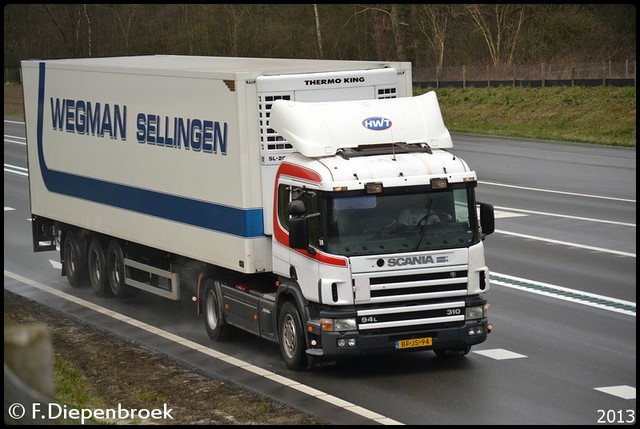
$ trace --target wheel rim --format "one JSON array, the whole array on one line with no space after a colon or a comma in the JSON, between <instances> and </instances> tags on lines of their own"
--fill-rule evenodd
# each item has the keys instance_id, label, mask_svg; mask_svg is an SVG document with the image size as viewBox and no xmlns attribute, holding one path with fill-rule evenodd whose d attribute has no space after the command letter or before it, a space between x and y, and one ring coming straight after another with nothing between
<instances>
[{"instance_id":1,"label":"wheel rim","mask_svg":"<svg viewBox=\"0 0 640 429\"><path fill-rule=\"evenodd\" d=\"M95 285L99 284L100 283L101 275L101 268L98 259L97 253L93 250L90 255L90 264L92 280L93 280Z\"/></svg>"},{"instance_id":2,"label":"wheel rim","mask_svg":"<svg viewBox=\"0 0 640 429\"><path fill-rule=\"evenodd\" d=\"M67 269L68 275L72 276L75 272L75 257L72 244L67 240L65 246L65 261L67 265Z\"/></svg>"},{"instance_id":3,"label":"wheel rim","mask_svg":"<svg viewBox=\"0 0 640 429\"><path fill-rule=\"evenodd\" d=\"M120 275L121 266L119 258L116 257L114 261L114 277L116 284L118 284L119 285L121 280Z\"/></svg>"},{"instance_id":4,"label":"wheel rim","mask_svg":"<svg viewBox=\"0 0 640 429\"><path fill-rule=\"evenodd\" d=\"M207 324L211 330L215 330L218 325L218 318L216 310L216 304L215 294L213 290L208 290L205 300L205 307Z\"/></svg>"},{"instance_id":5,"label":"wheel rim","mask_svg":"<svg viewBox=\"0 0 640 429\"><path fill-rule=\"evenodd\" d=\"M108 257L107 267L111 288L114 294L115 294L120 290L123 277L120 272L123 267L119 252L116 250L110 250Z\"/></svg>"},{"instance_id":6,"label":"wheel rim","mask_svg":"<svg viewBox=\"0 0 640 429\"><path fill-rule=\"evenodd\" d=\"M283 341L284 351L287 357L291 359L295 356L296 344L297 344L296 337L296 330L295 323L291 315L287 314L284 321L283 328Z\"/></svg>"}]
</instances>

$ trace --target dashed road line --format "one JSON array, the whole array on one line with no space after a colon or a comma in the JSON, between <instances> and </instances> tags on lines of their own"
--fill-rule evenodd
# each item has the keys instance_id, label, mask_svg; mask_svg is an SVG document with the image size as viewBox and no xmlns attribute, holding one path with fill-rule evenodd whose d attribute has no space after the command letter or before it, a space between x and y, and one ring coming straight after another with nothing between
<instances>
[{"instance_id":1,"label":"dashed road line","mask_svg":"<svg viewBox=\"0 0 640 429\"><path fill-rule=\"evenodd\" d=\"M497 360L501 360L522 358L526 358L527 356L499 348L500 349L494 349L471 351L474 353L478 354Z\"/></svg>"},{"instance_id":2,"label":"dashed road line","mask_svg":"<svg viewBox=\"0 0 640 429\"><path fill-rule=\"evenodd\" d=\"M636 388L626 385L620 385L618 386L614 386L602 387L594 388L595 390L625 399L636 399Z\"/></svg>"}]
</instances>

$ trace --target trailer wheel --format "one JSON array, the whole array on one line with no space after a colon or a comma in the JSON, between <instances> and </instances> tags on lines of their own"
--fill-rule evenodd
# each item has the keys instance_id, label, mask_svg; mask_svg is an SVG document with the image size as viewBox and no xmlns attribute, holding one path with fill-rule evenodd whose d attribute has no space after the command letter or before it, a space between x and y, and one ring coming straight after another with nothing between
<instances>
[{"instance_id":1,"label":"trailer wheel","mask_svg":"<svg viewBox=\"0 0 640 429\"><path fill-rule=\"evenodd\" d=\"M112 294L118 298L123 298L131 295L133 289L125 283L125 273L124 256L122 248L119 241L115 239L112 239L109 244L106 256L106 265L107 269L109 286Z\"/></svg>"},{"instance_id":2,"label":"trailer wheel","mask_svg":"<svg viewBox=\"0 0 640 429\"><path fill-rule=\"evenodd\" d=\"M279 345L282 358L289 369L297 371L304 369L307 365L305 341L304 333L300 315L295 305L292 302L288 301L283 304L279 319Z\"/></svg>"},{"instance_id":3,"label":"trailer wheel","mask_svg":"<svg viewBox=\"0 0 640 429\"><path fill-rule=\"evenodd\" d=\"M216 291L215 282L213 279L207 278L204 283L203 304L204 322L207 334L212 341L216 341L222 339L228 335L230 326L225 323L222 312L221 299Z\"/></svg>"},{"instance_id":4,"label":"trailer wheel","mask_svg":"<svg viewBox=\"0 0 640 429\"><path fill-rule=\"evenodd\" d=\"M89 280L91 287L96 295L104 297L107 296L112 296L111 290L109 286L108 279L105 254L103 248L97 237L93 237L90 242L87 259L88 263Z\"/></svg>"},{"instance_id":5,"label":"trailer wheel","mask_svg":"<svg viewBox=\"0 0 640 429\"><path fill-rule=\"evenodd\" d=\"M69 229L65 234L62 247L64 270L70 285L75 288L83 287L87 285L88 281L86 259L79 240L75 232Z\"/></svg>"}]
</instances>

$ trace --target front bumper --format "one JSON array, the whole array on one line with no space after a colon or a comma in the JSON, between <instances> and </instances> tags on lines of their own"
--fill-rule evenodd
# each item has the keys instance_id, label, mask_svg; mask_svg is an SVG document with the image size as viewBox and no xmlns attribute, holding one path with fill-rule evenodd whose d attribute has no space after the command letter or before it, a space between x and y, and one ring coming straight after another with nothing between
<instances>
[{"instance_id":1,"label":"front bumper","mask_svg":"<svg viewBox=\"0 0 640 429\"><path fill-rule=\"evenodd\" d=\"M466 321L458 325L425 330L424 326L419 329L388 333L369 333L363 334L357 331L337 332L321 332L321 338L311 342L312 347L306 351L308 355L330 358L353 357L359 356L429 350L462 350L485 341L491 329L486 318L476 320ZM398 341L419 338L431 338L431 345L399 349Z\"/></svg>"}]
</instances>

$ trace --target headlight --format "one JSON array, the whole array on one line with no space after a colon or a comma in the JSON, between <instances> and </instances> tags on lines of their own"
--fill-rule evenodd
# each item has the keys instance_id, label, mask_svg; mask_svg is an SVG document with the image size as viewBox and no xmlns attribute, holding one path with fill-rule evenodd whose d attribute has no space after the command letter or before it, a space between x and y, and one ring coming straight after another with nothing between
<instances>
[{"instance_id":1,"label":"headlight","mask_svg":"<svg viewBox=\"0 0 640 429\"><path fill-rule=\"evenodd\" d=\"M465 320L482 319L484 316L484 307L482 306L476 306L472 307L469 307L465 309Z\"/></svg>"},{"instance_id":2,"label":"headlight","mask_svg":"<svg viewBox=\"0 0 640 429\"><path fill-rule=\"evenodd\" d=\"M332 319L324 318L320 320L322 331L348 331L357 329L355 318L341 319Z\"/></svg>"}]
</instances>

